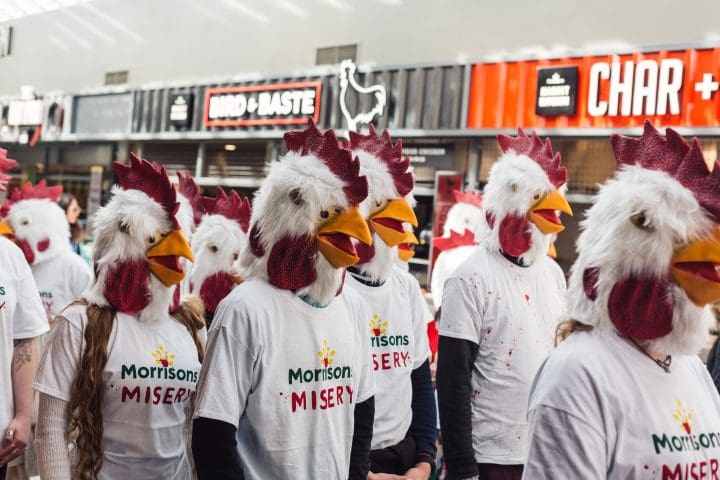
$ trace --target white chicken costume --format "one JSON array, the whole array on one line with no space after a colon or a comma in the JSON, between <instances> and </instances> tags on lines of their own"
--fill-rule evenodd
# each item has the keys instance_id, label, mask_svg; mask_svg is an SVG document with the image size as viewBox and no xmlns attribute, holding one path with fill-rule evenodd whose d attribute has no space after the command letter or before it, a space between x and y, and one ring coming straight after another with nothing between
<instances>
[{"instance_id":1,"label":"white chicken costume","mask_svg":"<svg viewBox=\"0 0 720 480\"><path fill-rule=\"evenodd\" d=\"M414 178L409 171L410 159L402 156L402 142L393 143L386 129L380 136L372 125L367 135L351 132L349 144L353 155L360 160L360 173L368 178L369 194L360 207L373 235L372 246L357 245L360 259L357 265L350 267L346 280L346 288L356 291L368 304L372 314L365 319L366 333L371 343L376 385L371 471L378 473L404 474L417 464L424 463L429 472L434 460L436 411L428 363L430 353L426 331L427 324L432 318L414 277L393 265L396 253L394 248L407 239L404 223L417 226L417 219L406 197L414 187ZM417 456L413 451L410 458L388 465L380 460L381 450L396 447L409 436L417 447ZM422 412L412 410L418 402L424 402Z\"/></svg>"},{"instance_id":2,"label":"white chicken costume","mask_svg":"<svg viewBox=\"0 0 720 480\"><path fill-rule=\"evenodd\" d=\"M188 171L178 171L177 199L179 206L176 217L181 230L187 240L191 243L195 231L201 220L202 212L200 205L200 199L201 195L200 188ZM174 311L180 303L181 299L187 297L190 293L190 282L189 275L186 275L176 288L175 296L171 305L171 311ZM185 272L191 272L192 261L182 258L181 263Z\"/></svg>"},{"instance_id":3,"label":"white chicken costume","mask_svg":"<svg viewBox=\"0 0 720 480\"><path fill-rule=\"evenodd\" d=\"M190 248L179 229L175 215L178 207L176 193L164 169L132 155L130 165L114 164L119 186L114 187L112 199L94 214L95 244L93 256L96 280L83 295L84 300L65 309L56 319L51 341L41 361L33 388L41 392L37 439L40 472L45 479L70 479L164 478L175 480L190 480L191 472L186 452L185 431L190 411L190 399L195 389L202 353L192 313L183 305L173 319L168 312L174 288L184 275L180 262L181 257L192 259ZM65 433L73 440L76 463L70 466Z\"/></svg>"},{"instance_id":4,"label":"white chicken costume","mask_svg":"<svg viewBox=\"0 0 720 480\"><path fill-rule=\"evenodd\" d=\"M241 197L233 190L228 196L221 187L217 187L215 198L203 197L199 199L200 208L205 212L196 230L191 243L194 261L189 277L190 281L190 294L198 296L203 300L206 323L209 328L219 302L228 295L233 288L242 281L238 266L239 255L247 242L247 236L251 214L250 200Z\"/></svg>"},{"instance_id":5,"label":"white chicken costume","mask_svg":"<svg viewBox=\"0 0 720 480\"><path fill-rule=\"evenodd\" d=\"M372 398L374 390L367 322L369 315L363 301L352 291L340 293L345 267L359 261L351 237L369 245L372 237L356 206L367 197L367 179L359 174L359 163L348 150L341 148L333 131L321 133L311 121L307 129L285 133L287 155L271 163L268 174L254 198L248 246L242 251L241 262L250 279L235 287L218 306L208 337L208 348L200 380L193 437L194 456L200 479L249 478L365 478L368 452L352 439L371 433L358 427L358 409L368 410L363 417L372 425Z\"/></svg>"},{"instance_id":6,"label":"white chicken costume","mask_svg":"<svg viewBox=\"0 0 720 480\"><path fill-rule=\"evenodd\" d=\"M558 189L566 182L567 170L560 165L560 155L553 153L549 140L544 143L533 133L530 137L520 130L517 137L499 136L498 141L504 153L491 168L484 194L486 222L480 235L480 246L445 282L439 330L440 334L437 378L440 416L446 463L450 478L463 478L478 475L478 464L485 464L489 470L479 473L493 475L500 473L497 469L510 468L510 478L519 478L527 455L527 432L526 407L530 386L537 370L553 348L555 327L565 314L564 302L565 280L562 271L547 255L552 234L564 229L556 211L572 212Z\"/></svg>"},{"instance_id":7,"label":"white chicken costume","mask_svg":"<svg viewBox=\"0 0 720 480\"><path fill-rule=\"evenodd\" d=\"M50 321L68 305L80 297L82 293L91 283L93 279L92 272L83 259L69 248L70 229L65 213L56 202L62 193L62 186L49 187L43 179L34 187L28 182L21 188L14 188L0 210L0 214L5 220L12 231L7 233L22 250L30 266L48 317Z\"/></svg>"},{"instance_id":8,"label":"white chicken costume","mask_svg":"<svg viewBox=\"0 0 720 480\"><path fill-rule=\"evenodd\" d=\"M708 304L720 298L720 279L716 270L720 260L720 165L716 161L710 171L695 137L690 144L669 127L664 137L647 121L642 136L637 139L614 135L611 141L619 171L602 186L582 225L583 230L578 240L578 255L569 283L569 334L539 372L530 400L531 444L526 474L532 479L569 478L632 478L683 479L716 477L720 469L720 399L711 379L697 355L714 321Z\"/></svg>"},{"instance_id":9,"label":"white chicken costume","mask_svg":"<svg viewBox=\"0 0 720 480\"><path fill-rule=\"evenodd\" d=\"M443 229L443 237L433 239L433 247L441 251L433 264L430 287L435 308L440 309L441 305L444 282L457 268L465 262L473 252L477 236L485 220L482 209L483 201L482 197L479 193L471 191L462 192L455 190L454 195L457 203L452 206L448 212Z\"/></svg>"}]
</instances>

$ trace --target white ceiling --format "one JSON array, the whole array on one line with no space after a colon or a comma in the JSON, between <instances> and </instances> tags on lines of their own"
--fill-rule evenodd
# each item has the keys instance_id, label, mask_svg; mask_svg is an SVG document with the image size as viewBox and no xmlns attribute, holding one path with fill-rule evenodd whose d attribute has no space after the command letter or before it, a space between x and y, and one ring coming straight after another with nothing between
<instances>
[{"instance_id":1,"label":"white ceiling","mask_svg":"<svg viewBox=\"0 0 720 480\"><path fill-rule=\"evenodd\" d=\"M92 0L0 0L0 23L24 17L43 13L63 8L69 6L90 1Z\"/></svg>"}]
</instances>

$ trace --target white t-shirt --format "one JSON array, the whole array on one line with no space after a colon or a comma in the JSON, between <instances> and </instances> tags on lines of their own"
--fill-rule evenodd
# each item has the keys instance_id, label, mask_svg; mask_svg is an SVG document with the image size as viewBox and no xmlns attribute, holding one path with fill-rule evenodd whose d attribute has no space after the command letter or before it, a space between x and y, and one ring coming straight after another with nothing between
<instances>
[{"instance_id":1,"label":"white t-shirt","mask_svg":"<svg viewBox=\"0 0 720 480\"><path fill-rule=\"evenodd\" d=\"M354 407L374 395L371 357L366 325L368 314L367 305L349 288L325 308L313 308L291 292L278 289L261 280L249 280L235 288L219 305L208 335L208 346L198 386L196 417L215 419L237 426L239 458L247 480L293 478L340 479L348 476L354 421Z\"/></svg>"},{"instance_id":2,"label":"white t-shirt","mask_svg":"<svg viewBox=\"0 0 720 480\"><path fill-rule=\"evenodd\" d=\"M438 256L434 264L432 272L430 289L432 293L433 303L436 309L440 309L442 302L443 290L445 281L454 273L457 268L464 264L473 253L479 247L475 245L465 245L453 249L442 251Z\"/></svg>"},{"instance_id":3,"label":"white t-shirt","mask_svg":"<svg viewBox=\"0 0 720 480\"><path fill-rule=\"evenodd\" d=\"M542 367L533 386L529 407L531 426L530 452L524 478L533 479L581 478L586 479L717 479L720 475L720 397L705 367L697 356L673 356L670 374L665 372L646 356L614 333L593 332L576 332L562 343Z\"/></svg>"},{"instance_id":4,"label":"white t-shirt","mask_svg":"<svg viewBox=\"0 0 720 480\"><path fill-rule=\"evenodd\" d=\"M154 322L142 323L134 316L118 313L113 325L108 344L108 360L103 372L105 392L103 399L104 461L98 480L132 479L137 478L179 480L190 480L191 474L186 452L185 428L190 409L190 399L194 391L200 367L196 347L188 330L168 315ZM87 324L86 307L82 305L72 305L56 318L48 345L41 359L34 389L65 401L70 401L73 382L78 374L79 361L85 349L84 332Z\"/></svg>"},{"instance_id":5,"label":"white t-shirt","mask_svg":"<svg viewBox=\"0 0 720 480\"><path fill-rule=\"evenodd\" d=\"M14 404L12 375L13 341L36 337L44 333L49 329L47 319L30 269L21 250L4 237L0 237L0 376L0 432L4 432L14 416Z\"/></svg>"},{"instance_id":6,"label":"white t-shirt","mask_svg":"<svg viewBox=\"0 0 720 480\"><path fill-rule=\"evenodd\" d=\"M446 282L439 331L440 335L471 341L479 346L472 373L472 388L471 413L473 446L477 463L522 464L526 461L528 428L526 409L530 386L537 371L553 348L556 325L563 319L565 283L563 273L557 264L549 258L542 257L529 267L519 267L499 254L481 246Z\"/></svg>"},{"instance_id":7,"label":"white t-shirt","mask_svg":"<svg viewBox=\"0 0 720 480\"><path fill-rule=\"evenodd\" d=\"M365 285L348 273L346 277L345 288L355 290L365 301L370 309L368 318L364 319L365 335L369 336L371 346L376 388L375 401L375 414L372 444L373 450L395 445L404 439L409 429L412 419L412 390L411 375L413 370L421 366L430 356L427 334L427 322L433 319L418 289L412 282L412 276L395 267L385 283L376 287Z\"/></svg>"},{"instance_id":8,"label":"white t-shirt","mask_svg":"<svg viewBox=\"0 0 720 480\"><path fill-rule=\"evenodd\" d=\"M93 273L85 261L78 255L68 249L49 259L32 265L31 269L39 290L40 296L47 313L53 317L59 314L63 309L74 301L80 298L85 289L93 282Z\"/></svg>"}]
</instances>

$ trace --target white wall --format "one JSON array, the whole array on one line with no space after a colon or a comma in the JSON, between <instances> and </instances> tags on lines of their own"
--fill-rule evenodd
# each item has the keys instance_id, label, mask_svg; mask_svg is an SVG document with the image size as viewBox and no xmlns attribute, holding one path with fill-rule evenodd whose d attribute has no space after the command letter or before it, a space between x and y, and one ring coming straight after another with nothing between
<instances>
[{"instance_id":1,"label":"white wall","mask_svg":"<svg viewBox=\"0 0 720 480\"><path fill-rule=\"evenodd\" d=\"M80 5L8 22L14 27L12 56L0 59L0 94L17 93L20 85L33 84L39 92L58 89L68 91L102 85L106 71L129 69L131 85L241 73L282 73L314 66L316 47L359 42L359 63L396 64L431 61L454 61L501 52L512 54L579 48L599 48L610 51L621 46L641 46L695 42L710 40L720 42L720 0L492 0L165 0L96 0Z\"/></svg>"}]
</instances>

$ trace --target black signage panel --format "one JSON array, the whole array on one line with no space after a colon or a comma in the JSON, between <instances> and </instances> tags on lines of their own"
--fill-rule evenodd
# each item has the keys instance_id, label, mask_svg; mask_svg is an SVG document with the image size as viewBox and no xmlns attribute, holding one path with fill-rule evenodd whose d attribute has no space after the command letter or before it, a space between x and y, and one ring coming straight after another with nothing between
<instances>
[{"instance_id":1,"label":"black signage panel","mask_svg":"<svg viewBox=\"0 0 720 480\"><path fill-rule=\"evenodd\" d=\"M578 80L578 66L567 66L565 67L549 67L537 69L538 76L535 114L540 115L548 116L555 115L573 115L576 111Z\"/></svg>"},{"instance_id":2,"label":"black signage panel","mask_svg":"<svg viewBox=\"0 0 720 480\"><path fill-rule=\"evenodd\" d=\"M175 93L168 96L168 123L173 126L182 128L186 128L190 127L192 120L194 98L194 94L190 93Z\"/></svg>"}]
</instances>

